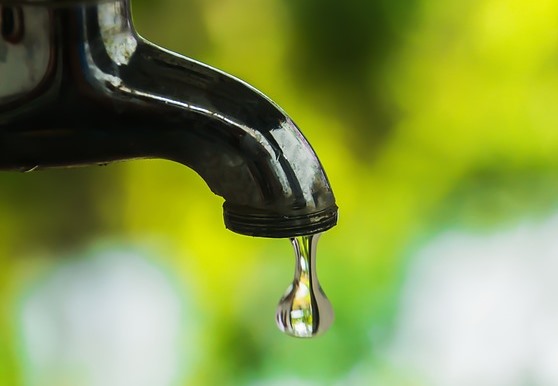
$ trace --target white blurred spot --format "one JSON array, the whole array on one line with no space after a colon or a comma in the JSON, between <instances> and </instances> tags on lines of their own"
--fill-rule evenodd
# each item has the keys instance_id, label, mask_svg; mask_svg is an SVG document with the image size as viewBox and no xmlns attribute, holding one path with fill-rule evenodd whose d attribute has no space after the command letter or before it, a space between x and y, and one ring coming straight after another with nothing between
<instances>
[{"instance_id":1,"label":"white blurred spot","mask_svg":"<svg viewBox=\"0 0 558 386\"><path fill-rule=\"evenodd\" d=\"M393 364L404 372L417 374L429 386L493 386L558 385L558 216L540 225L523 225L515 229L491 235L477 235L458 233L446 233L425 248L414 258L403 292L394 341L389 353Z\"/></svg>"},{"instance_id":2,"label":"white blurred spot","mask_svg":"<svg viewBox=\"0 0 558 386\"><path fill-rule=\"evenodd\" d=\"M251 383L250 386L321 386L322 384L320 383L293 378L286 378L278 380L258 381Z\"/></svg>"},{"instance_id":3,"label":"white blurred spot","mask_svg":"<svg viewBox=\"0 0 558 386\"><path fill-rule=\"evenodd\" d=\"M112 251L100 254L88 259L76 259L59 268L43 282L38 284L23 304L22 316L24 347L27 365L25 370L26 384L30 386L164 386L176 383L184 369L184 357L181 352L183 323L183 311L180 297L161 271L131 252Z\"/></svg>"}]
</instances>

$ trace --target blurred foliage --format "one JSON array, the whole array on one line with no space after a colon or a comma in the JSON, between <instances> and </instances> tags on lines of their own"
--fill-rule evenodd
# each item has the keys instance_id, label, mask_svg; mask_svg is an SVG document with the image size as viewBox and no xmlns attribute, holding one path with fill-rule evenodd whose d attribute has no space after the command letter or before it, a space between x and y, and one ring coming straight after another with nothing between
<instances>
[{"instance_id":1,"label":"blurred foliage","mask_svg":"<svg viewBox=\"0 0 558 386\"><path fill-rule=\"evenodd\" d=\"M291 26L288 65L295 72L297 81L301 87L305 86L314 96L320 94L324 96L319 102L337 110L340 118L353 128L346 133L350 137L352 149L360 156L367 158L374 154L395 128L399 117L399 113L390 96L386 94L383 78L392 58L411 26L415 14L416 0L402 0L394 2L379 0L320 1L314 0L304 1L286 0L288 15Z\"/></svg>"},{"instance_id":2,"label":"blurred foliage","mask_svg":"<svg viewBox=\"0 0 558 386\"><path fill-rule=\"evenodd\" d=\"M160 251L160 262L171 267L188 286L201 329L198 363L183 384L243 384L299 378L322 384L348 381L354 369L372 369L363 372L382 385L421 385L402 369L394 368L383 355L391 331L407 257L426 240L446 228L459 227L486 230L528 217L543 217L557 208L558 118L553 106L558 98L558 35L555 27L558 3L550 0L527 3L519 0L432 1L428 0L370 1L215 0L197 1L161 0L157 2L134 0L134 15L139 33L155 42L225 70L260 88L290 113L317 151L333 185L340 207L340 225L322 237L319 250L320 279L337 312L333 330L313 341L292 340L277 333L273 325L274 304L292 277L292 255L287 241L250 239L227 232L222 225L220 198L212 195L199 177L182 166L163 161L140 161L100 168L0 174L0 256L4 268L0 275L0 378L7 384L20 385L21 365L17 339L17 306L21 291L71 251L85 250L99 238L149 246Z\"/></svg>"}]
</instances>

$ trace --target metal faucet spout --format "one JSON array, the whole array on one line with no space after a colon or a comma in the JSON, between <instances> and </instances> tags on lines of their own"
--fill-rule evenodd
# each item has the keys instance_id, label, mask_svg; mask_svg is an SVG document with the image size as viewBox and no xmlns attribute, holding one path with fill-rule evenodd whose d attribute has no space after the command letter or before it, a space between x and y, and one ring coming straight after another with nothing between
<instances>
[{"instance_id":1,"label":"metal faucet spout","mask_svg":"<svg viewBox=\"0 0 558 386\"><path fill-rule=\"evenodd\" d=\"M20 170L110 163L114 161L143 158L162 158L182 163L198 173L214 193L224 198L224 217L226 226L237 233L266 237L292 237L322 232L334 226L337 220L337 206L327 177L314 151L291 119L276 105L261 93L245 83L216 69L158 47L139 36L132 26L128 0L95 1L51 0L0 0L2 31L0 38L0 170Z\"/></svg>"}]
</instances>

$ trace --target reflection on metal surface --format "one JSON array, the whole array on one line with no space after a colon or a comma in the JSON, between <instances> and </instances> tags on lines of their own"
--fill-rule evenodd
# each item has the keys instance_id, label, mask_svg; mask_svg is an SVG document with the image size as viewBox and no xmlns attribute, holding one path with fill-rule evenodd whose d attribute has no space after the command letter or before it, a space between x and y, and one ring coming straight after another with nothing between
<instances>
[{"instance_id":1,"label":"reflection on metal surface","mask_svg":"<svg viewBox=\"0 0 558 386\"><path fill-rule=\"evenodd\" d=\"M22 35L19 40L1 38L0 43L0 170L27 170L37 168L100 164L118 160L141 158L164 158L187 165L201 175L213 192L225 198L224 213L226 226L236 232L255 236L291 237L322 232L337 224L337 208L329 182L314 151L289 117L267 97L243 82L208 66L157 47L140 37L132 26L128 0L106 0L102 1L37 1L30 5L20 1ZM7 16L3 28L10 33L12 16ZM7 0L0 0L1 9L12 9Z\"/></svg>"},{"instance_id":2,"label":"reflection on metal surface","mask_svg":"<svg viewBox=\"0 0 558 386\"><path fill-rule=\"evenodd\" d=\"M47 75L49 63L53 60L51 50L52 46L48 10L38 7L4 6L0 5L1 20L0 55L0 104L20 99L29 100L39 87Z\"/></svg>"},{"instance_id":3,"label":"reflection on metal surface","mask_svg":"<svg viewBox=\"0 0 558 386\"><path fill-rule=\"evenodd\" d=\"M17 6L8 7L4 6L0 8L0 27L1 35L4 40L13 44L19 43L24 33L24 22L23 13L21 7Z\"/></svg>"},{"instance_id":4,"label":"reflection on metal surface","mask_svg":"<svg viewBox=\"0 0 558 386\"><path fill-rule=\"evenodd\" d=\"M122 3L107 3L98 5L99 11L98 18L100 33L107 53L114 63L118 65L128 64L138 45L137 39L133 35L128 33L128 20L125 16L126 14Z\"/></svg>"}]
</instances>

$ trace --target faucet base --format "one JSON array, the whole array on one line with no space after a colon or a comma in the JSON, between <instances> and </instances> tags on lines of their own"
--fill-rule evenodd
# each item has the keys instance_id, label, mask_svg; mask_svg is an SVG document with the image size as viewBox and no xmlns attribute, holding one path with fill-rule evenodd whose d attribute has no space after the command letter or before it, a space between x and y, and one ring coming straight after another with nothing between
<instances>
[{"instance_id":1,"label":"faucet base","mask_svg":"<svg viewBox=\"0 0 558 386\"><path fill-rule=\"evenodd\" d=\"M264 212L259 212L251 208L228 204L226 201L223 206L224 210L224 220L226 228L234 232L250 236L274 238L289 238L314 234L323 232L333 227L337 224L338 214L338 209L336 204L318 212L288 215L284 214Z\"/></svg>"}]
</instances>

